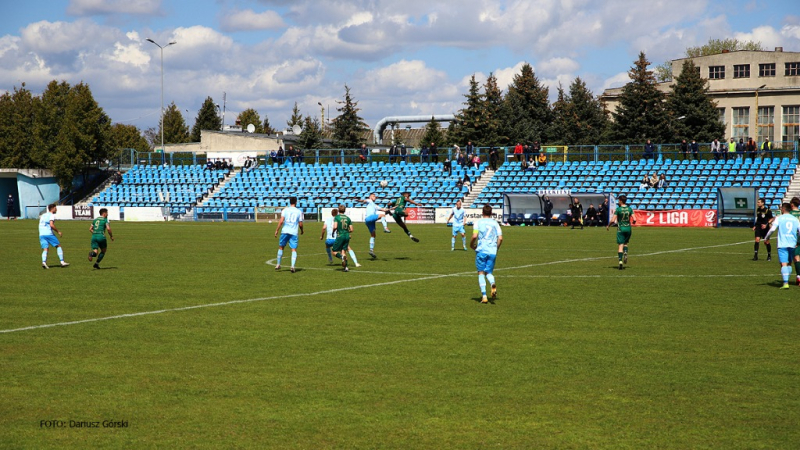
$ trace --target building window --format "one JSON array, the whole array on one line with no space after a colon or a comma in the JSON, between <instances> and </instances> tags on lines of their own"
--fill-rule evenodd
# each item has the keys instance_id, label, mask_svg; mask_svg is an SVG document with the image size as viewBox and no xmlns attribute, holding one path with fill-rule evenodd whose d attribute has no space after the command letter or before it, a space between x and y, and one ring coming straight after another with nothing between
<instances>
[{"instance_id":1,"label":"building window","mask_svg":"<svg viewBox=\"0 0 800 450\"><path fill-rule=\"evenodd\" d=\"M783 106L783 116L782 120L783 126L783 134L782 141L791 142L800 139L800 106Z\"/></svg>"},{"instance_id":2,"label":"building window","mask_svg":"<svg viewBox=\"0 0 800 450\"><path fill-rule=\"evenodd\" d=\"M733 65L733 74L734 78L750 78L750 64L743 64L741 65Z\"/></svg>"},{"instance_id":3,"label":"building window","mask_svg":"<svg viewBox=\"0 0 800 450\"><path fill-rule=\"evenodd\" d=\"M724 79L725 77L725 66L709 66L709 79Z\"/></svg>"},{"instance_id":4,"label":"building window","mask_svg":"<svg viewBox=\"0 0 800 450\"><path fill-rule=\"evenodd\" d=\"M776 63L766 63L764 64L759 64L759 77L772 77L776 76Z\"/></svg>"},{"instance_id":5,"label":"building window","mask_svg":"<svg viewBox=\"0 0 800 450\"><path fill-rule=\"evenodd\" d=\"M785 76L795 76L800 75L800 62L789 62L785 63Z\"/></svg>"},{"instance_id":6,"label":"building window","mask_svg":"<svg viewBox=\"0 0 800 450\"><path fill-rule=\"evenodd\" d=\"M765 139L769 139L771 142L774 141L774 106L758 107L758 120L757 141L762 143Z\"/></svg>"},{"instance_id":7,"label":"building window","mask_svg":"<svg viewBox=\"0 0 800 450\"><path fill-rule=\"evenodd\" d=\"M749 107L737 107L732 108L733 120L733 137L737 139L742 138L747 140L749 136Z\"/></svg>"},{"instance_id":8,"label":"building window","mask_svg":"<svg viewBox=\"0 0 800 450\"><path fill-rule=\"evenodd\" d=\"M723 124L725 124L726 123L725 118L725 108L717 108L719 116L719 121Z\"/></svg>"}]
</instances>

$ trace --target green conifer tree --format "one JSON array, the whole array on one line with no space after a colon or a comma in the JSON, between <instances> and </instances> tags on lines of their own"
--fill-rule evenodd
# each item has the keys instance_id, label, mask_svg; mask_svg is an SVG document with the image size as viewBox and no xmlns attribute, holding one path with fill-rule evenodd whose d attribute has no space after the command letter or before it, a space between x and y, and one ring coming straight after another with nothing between
<instances>
[{"instance_id":1,"label":"green conifer tree","mask_svg":"<svg viewBox=\"0 0 800 450\"><path fill-rule=\"evenodd\" d=\"M686 59L683 64L681 73L676 79L667 102L667 108L669 115L668 129L672 132L671 140L676 141L683 139L690 140L694 139L700 142L709 142L715 139L720 139L724 140L725 126L719 119L719 114L716 104L708 95L709 87L707 80L702 78L699 72L691 59Z\"/></svg>"}]
</instances>

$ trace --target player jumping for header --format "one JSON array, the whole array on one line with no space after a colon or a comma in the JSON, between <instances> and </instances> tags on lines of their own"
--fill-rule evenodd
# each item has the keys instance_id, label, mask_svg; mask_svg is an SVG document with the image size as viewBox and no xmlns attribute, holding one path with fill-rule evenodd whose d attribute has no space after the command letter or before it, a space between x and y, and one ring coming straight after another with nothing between
<instances>
[{"instance_id":1,"label":"player jumping for header","mask_svg":"<svg viewBox=\"0 0 800 450\"><path fill-rule=\"evenodd\" d=\"M358 200L359 202L366 203L365 223L370 233L369 249L369 253L372 258L376 258L374 250L376 235L375 231L376 229L376 221L381 220L385 233L390 233L387 222L386 217L387 214L383 211L379 209L375 202L376 194L372 193L367 200Z\"/></svg>"},{"instance_id":2,"label":"player jumping for header","mask_svg":"<svg viewBox=\"0 0 800 450\"><path fill-rule=\"evenodd\" d=\"M408 229L403 219L406 215L405 211L406 205L410 203L418 206L422 206L422 204L410 199L410 192L406 191L388 206L393 210L392 216L396 222L414 242L419 242L419 239L413 236Z\"/></svg>"}]
</instances>

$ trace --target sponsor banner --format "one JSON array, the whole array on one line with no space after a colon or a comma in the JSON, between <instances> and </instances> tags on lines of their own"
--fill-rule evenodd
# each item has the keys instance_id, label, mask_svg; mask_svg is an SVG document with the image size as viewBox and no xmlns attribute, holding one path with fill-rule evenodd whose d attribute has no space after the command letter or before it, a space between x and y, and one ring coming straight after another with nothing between
<instances>
[{"instance_id":1,"label":"sponsor banner","mask_svg":"<svg viewBox=\"0 0 800 450\"><path fill-rule=\"evenodd\" d=\"M164 221L165 219L164 210L160 207L126 207L124 211L125 221Z\"/></svg>"},{"instance_id":2,"label":"sponsor banner","mask_svg":"<svg viewBox=\"0 0 800 450\"><path fill-rule=\"evenodd\" d=\"M93 219L93 207L89 205L84 204L80 205L72 205L72 218L78 220L89 220Z\"/></svg>"},{"instance_id":3,"label":"sponsor banner","mask_svg":"<svg viewBox=\"0 0 800 450\"><path fill-rule=\"evenodd\" d=\"M405 222L426 223L434 223L436 216L434 208L418 207L413 208L406 208L405 211L407 215L405 218Z\"/></svg>"},{"instance_id":4,"label":"sponsor banner","mask_svg":"<svg viewBox=\"0 0 800 450\"><path fill-rule=\"evenodd\" d=\"M634 217L636 221L636 226L688 227L716 227L717 219L717 211L712 209L688 209L684 210L648 211L640 210L634 210Z\"/></svg>"},{"instance_id":5,"label":"sponsor banner","mask_svg":"<svg viewBox=\"0 0 800 450\"><path fill-rule=\"evenodd\" d=\"M478 208L465 208L465 224L469 224L474 222L482 217L482 209ZM452 211L452 208L435 208L435 223L440 224L446 223ZM502 209L497 209L493 208L493 212L492 216L497 222L502 222Z\"/></svg>"}]
</instances>

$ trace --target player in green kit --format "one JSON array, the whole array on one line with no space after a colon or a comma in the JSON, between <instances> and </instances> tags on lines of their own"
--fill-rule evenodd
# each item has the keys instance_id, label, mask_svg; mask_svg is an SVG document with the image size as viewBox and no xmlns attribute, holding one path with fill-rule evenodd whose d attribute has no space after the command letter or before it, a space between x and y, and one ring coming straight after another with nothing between
<instances>
[{"instance_id":1,"label":"player in green kit","mask_svg":"<svg viewBox=\"0 0 800 450\"><path fill-rule=\"evenodd\" d=\"M336 237L333 245L332 250L336 255L341 257L342 261L342 266L345 272L349 272L347 256L347 251L349 247L350 238L350 234L353 230L352 224L350 218L345 215L346 207L343 203L339 207L339 213L334 219L333 229Z\"/></svg>"},{"instance_id":2,"label":"player in green kit","mask_svg":"<svg viewBox=\"0 0 800 450\"><path fill-rule=\"evenodd\" d=\"M112 241L114 241L114 239L108 219L108 212L106 208L102 208L99 212L100 216L94 219L90 227L90 232L92 233L91 242L91 251L88 256L88 260L91 262L96 255L98 261L92 266L96 269L100 269L99 264L104 258L107 248L107 241L104 233L108 230L108 234Z\"/></svg>"},{"instance_id":3,"label":"player in green kit","mask_svg":"<svg viewBox=\"0 0 800 450\"><path fill-rule=\"evenodd\" d=\"M396 222L414 242L419 242L419 239L413 236L408 229L403 219L406 215L405 210L407 204L413 204L418 206L422 206L421 204L410 199L410 192L401 192L401 196L397 198L394 202L389 205L390 209L393 209L392 216Z\"/></svg>"},{"instance_id":4,"label":"player in green kit","mask_svg":"<svg viewBox=\"0 0 800 450\"><path fill-rule=\"evenodd\" d=\"M633 210L627 204L627 197L623 194L617 198L619 204L616 209L609 223L606 227L607 231L610 226L616 223L618 227L617 236L619 266L619 270L624 270L623 264L627 264L628 249L628 245L631 235L631 223L636 223L633 217Z\"/></svg>"}]
</instances>

